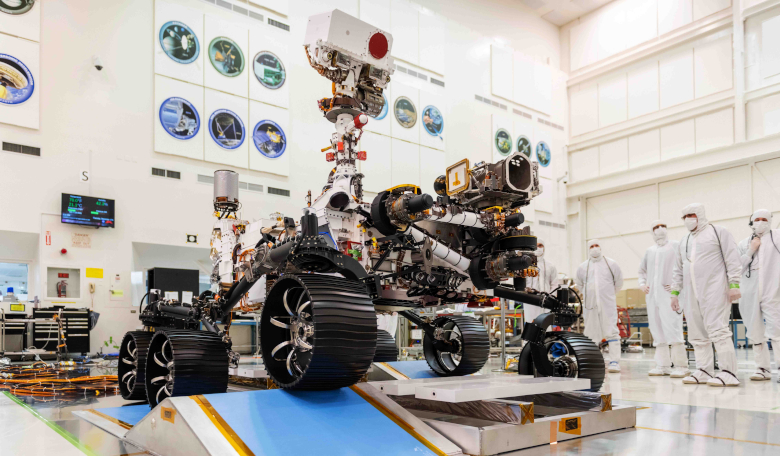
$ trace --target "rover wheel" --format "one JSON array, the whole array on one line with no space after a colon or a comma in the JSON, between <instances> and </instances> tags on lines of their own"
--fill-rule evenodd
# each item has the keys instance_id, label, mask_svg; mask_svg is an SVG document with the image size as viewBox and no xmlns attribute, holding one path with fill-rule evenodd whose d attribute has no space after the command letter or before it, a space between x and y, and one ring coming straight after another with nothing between
<instances>
[{"instance_id":1,"label":"rover wheel","mask_svg":"<svg viewBox=\"0 0 780 456\"><path fill-rule=\"evenodd\" d=\"M219 393L226 393L228 381L228 354L224 343L219 335L207 331L164 329L156 332L150 342L146 364L145 381L148 400L152 408L167 397Z\"/></svg>"},{"instance_id":2,"label":"rover wheel","mask_svg":"<svg viewBox=\"0 0 780 456\"><path fill-rule=\"evenodd\" d=\"M591 380L591 391L599 391L605 379L605 366L604 359L597 345L590 338L578 333L557 331L555 332L548 332L545 341L545 345L549 359L553 365L556 376L575 378L587 378ZM526 344L520 355L518 363L518 374L523 375L538 375L533 363L530 344Z\"/></svg>"},{"instance_id":3,"label":"rover wheel","mask_svg":"<svg viewBox=\"0 0 780 456\"><path fill-rule=\"evenodd\" d=\"M323 274L282 275L269 292L262 311L260 327L261 335L260 344L265 366L270 378L280 387L286 389L325 390L349 386L359 381L366 373L374 357L377 340L376 316L373 303L361 281Z\"/></svg>"},{"instance_id":4,"label":"rover wheel","mask_svg":"<svg viewBox=\"0 0 780 456\"><path fill-rule=\"evenodd\" d=\"M431 339L426 332L423 339L423 347L426 360L431 369L440 376L453 376L468 375L479 371L488 359L490 346L487 332L482 324L474 318L459 316L449 316L436 318L431 324L435 327L436 339Z\"/></svg>"},{"instance_id":5,"label":"rover wheel","mask_svg":"<svg viewBox=\"0 0 780 456\"><path fill-rule=\"evenodd\" d=\"M393 362L398 360L398 349L394 339L387 331L377 329L377 340L376 351L374 357L373 362Z\"/></svg>"},{"instance_id":6,"label":"rover wheel","mask_svg":"<svg viewBox=\"0 0 780 456\"><path fill-rule=\"evenodd\" d=\"M148 347L154 333L147 331L132 331L126 333L123 339L120 347L118 367L118 374L120 392L123 398L127 400L146 400L145 373Z\"/></svg>"}]
</instances>

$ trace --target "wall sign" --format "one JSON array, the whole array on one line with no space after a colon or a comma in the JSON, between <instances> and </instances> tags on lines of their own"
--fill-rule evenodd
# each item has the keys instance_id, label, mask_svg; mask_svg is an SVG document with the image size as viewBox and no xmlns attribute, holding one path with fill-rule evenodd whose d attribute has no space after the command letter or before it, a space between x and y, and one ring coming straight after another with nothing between
<instances>
[{"instance_id":1,"label":"wall sign","mask_svg":"<svg viewBox=\"0 0 780 456\"><path fill-rule=\"evenodd\" d=\"M236 42L226 37L217 37L212 40L209 46L208 54L213 67L221 74L228 77L235 77L243 72L245 65L245 59L242 51Z\"/></svg>"},{"instance_id":2,"label":"wall sign","mask_svg":"<svg viewBox=\"0 0 780 456\"><path fill-rule=\"evenodd\" d=\"M253 141L258 151L267 158L278 158L286 151L286 135L280 126L276 123L270 120L262 120L255 126L253 134Z\"/></svg>"},{"instance_id":3,"label":"wall sign","mask_svg":"<svg viewBox=\"0 0 780 456\"><path fill-rule=\"evenodd\" d=\"M428 105L423 110L423 126L425 131L429 134L433 136L441 137L444 126L443 117L439 109L432 105Z\"/></svg>"},{"instance_id":4,"label":"wall sign","mask_svg":"<svg viewBox=\"0 0 780 456\"><path fill-rule=\"evenodd\" d=\"M190 27L181 22L175 21L169 21L162 26L159 33L160 44L164 52L174 61L181 64L188 64L194 61L198 58L200 51L200 45L197 37Z\"/></svg>"},{"instance_id":5,"label":"wall sign","mask_svg":"<svg viewBox=\"0 0 780 456\"><path fill-rule=\"evenodd\" d=\"M517 139L517 150L526 156L526 157L531 158L532 154L532 146L531 142L528 137L523 135L519 135Z\"/></svg>"},{"instance_id":6,"label":"wall sign","mask_svg":"<svg viewBox=\"0 0 780 456\"><path fill-rule=\"evenodd\" d=\"M537 159L540 165L544 167L549 166L551 159L551 153L549 145L545 141L541 141L537 143L536 150Z\"/></svg>"},{"instance_id":7,"label":"wall sign","mask_svg":"<svg viewBox=\"0 0 780 456\"><path fill-rule=\"evenodd\" d=\"M253 67L254 73L258 81L265 87L272 90L280 88L286 80L286 70L281 60L274 54L269 51L261 51L253 58Z\"/></svg>"},{"instance_id":8,"label":"wall sign","mask_svg":"<svg viewBox=\"0 0 780 456\"><path fill-rule=\"evenodd\" d=\"M212 113L209 120L209 131L213 140L221 147L229 150L238 148L244 142L245 136L245 128L243 122L236 114L229 110L225 109L220 109Z\"/></svg>"},{"instance_id":9,"label":"wall sign","mask_svg":"<svg viewBox=\"0 0 780 456\"><path fill-rule=\"evenodd\" d=\"M512 141L511 136L507 130L500 127L496 132L494 136L494 143L497 150L501 155L507 156L511 154L512 148Z\"/></svg>"},{"instance_id":10,"label":"wall sign","mask_svg":"<svg viewBox=\"0 0 780 456\"><path fill-rule=\"evenodd\" d=\"M91 248L91 234L76 233L72 233L72 247L79 248Z\"/></svg>"},{"instance_id":11,"label":"wall sign","mask_svg":"<svg viewBox=\"0 0 780 456\"><path fill-rule=\"evenodd\" d=\"M33 94L35 87L34 79L28 67L20 60L10 55L0 53L0 103L10 105L20 104L28 100Z\"/></svg>"},{"instance_id":12,"label":"wall sign","mask_svg":"<svg viewBox=\"0 0 780 456\"><path fill-rule=\"evenodd\" d=\"M161 104L159 112L159 119L164 129L168 134L177 139L184 140L191 139L198 133L200 126L200 119L197 111L193 105L188 101L182 98L176 97L170 97Z\"/></svg>"},{"instance_id":13,"label":"wall sign","mask_svg":"<svg viewBox=\"0 0 780 456\"><path fill-rule=\"evenodd\" d=\"M416 124L417 118L417 112L414 104L408 97L401 96L396 99L394 106L394 111L396 119L401 126L405 128L411 128Z\"/></svg>"},{"instance_id":14,"label":"wall sign","mask_svg":"<svg viewBox=\"0 0 780 456\"><path fill-rule=\"evenodd\" d=\"M0 12L12 15L19 15L24 14L31 10L34 5L36 0L0 0Z\"/></svg>"}]
</instances>

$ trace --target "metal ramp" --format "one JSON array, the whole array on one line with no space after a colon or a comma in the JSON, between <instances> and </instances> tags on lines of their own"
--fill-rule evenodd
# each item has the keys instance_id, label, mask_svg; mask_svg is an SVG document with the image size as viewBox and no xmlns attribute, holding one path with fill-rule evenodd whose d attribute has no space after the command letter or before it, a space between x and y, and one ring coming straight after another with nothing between
<instances>
[{"instance_id":1,"label":"metal ramp","mask_svg":"<svg viewBox=\"0 0 780 456\"><path fill-rule=\"evenodd\" d=\"M127 430L117 423L129 415L126 410L104 409L77 412L78 416L122 438L138 447L156 454L194 456L315 454L322 455L462 455L461 449L367 383L332 391L301 391L267 390L168 398Z\"/></svg>"},{"instance_id":2,"label":"metal ramp","mask_svg":"<svg viewBox=\"0 0 780 456\"><path fill-rule=\"evenodd\" d=\"M493 455L636 426L636 407L613 406L610 394L582 392L590 386L589 380L573 378L546 378L493 373L463 377L442 377L368 382L333 391L305 391L263 390L168 398L151 411L144 405L73 412L78 416L146 451L167 456L277 455L300 454L336 455ZM413 373L402 365L398 372Z\"/></svg>"}]
</instances>

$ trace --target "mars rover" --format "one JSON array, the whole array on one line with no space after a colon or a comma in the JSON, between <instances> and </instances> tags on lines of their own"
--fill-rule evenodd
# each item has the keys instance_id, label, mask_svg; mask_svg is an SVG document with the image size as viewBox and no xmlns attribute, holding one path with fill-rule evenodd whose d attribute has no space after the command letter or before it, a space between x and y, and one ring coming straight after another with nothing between
<instances>
[{"instance_id":1,"label":"mars rover","mask_svg":"<svg viewBox=\"0 0 780 456\"><path fill-rule=\"evenodd\" d=\"M525 326L523 338L529 341L521 359L521 371L548 376L587 376L597 390L604 378L604 364L597 347L578 334L545 332L551 323L565 328L576 320L566 287L549 294L526 290L525 279L536 274L536 241L519 210L539 194L538 165L518 152L496 163L460 161L434 182L436 196L425 194L416 185L397 185L366 201L356 162L367 157L358 147L362 127L385 107L383 93L394 71L391 35L336 9L310 18L305 39L306 54L313 69L332 82L332 96L317 101L321 113L336 126L324 157L335 165L318 197L309 196L301 217L250 222L239 219L238 175L231 171L215 171L214 190L215 225L212 233L213 288L186 304L166 299L153 289L139 317L147 330L128 332L121 345L119 375L122 394L126 399L148 399L152 407L168 396L225 392L229 365L239 362L226 329L220 330L217 321L230 325L233 307L246 308L251 302L263 302L260 321L261 351L268 375L280 388L318 390L345 387L360 381L373 361L398 354L391 336L377 329L376 312L397 312L424 330L424 354L430 368L441 376L466 375L478 372L489 358L487 330L474 318L462 316L421 317L415 309L475 301L477 290L493 290L494 296L541 305L551 310Z\"/></svg>"}]
</instances>

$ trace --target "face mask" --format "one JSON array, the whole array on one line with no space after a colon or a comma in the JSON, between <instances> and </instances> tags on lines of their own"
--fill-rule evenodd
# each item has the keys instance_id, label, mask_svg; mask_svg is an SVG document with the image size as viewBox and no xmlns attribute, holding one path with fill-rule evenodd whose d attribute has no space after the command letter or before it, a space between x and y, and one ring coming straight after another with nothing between
<instances>
[{"instance_id":1,"label":"face mask","mask_svg":"<svg viewBox=\"0 0 780 456\"><path fill-rule=\"evenodd\" d=\"M538 258L539 257L543 256L544 252L544 247L540 247L542 248L538 248L535 252L535 254Z\"/></svg>"},{"instance_id":2,"label":"face mask","mask_svg":"<svg viewBox=\"0 0 780 456\"><path fill-rule=\"evenodd\" d=\"M599 247L594 247L590 249L589 253L592 258L598 258L601 254L601 248Z\"/></svg>"},{"instance_id":3,"label":"face mask","mask_svg":"<svg viewBox=\"0 0 780 456\"><path fill-rule=\"evenodd\" d=\"M689 231L694 231L698 225L698 218L688 217L684 219L684 223L686 227Z\"/></svg>"},{"instance_id":4,"label":"face mask","mask_svg":"<svg viewBox=\"0 0 780 456\"><path fill-rule=\"evenodd\" d=\"M667 228L663 227L658 227L660 228L656 228L653 232L654 238L656 240L662 240L666 238L667 236Z\"/></svg>"},{"instance_id":5,"label":"face mask","mask_svg":"<svg viewBox=\"0 0 780 456\"><path fill-rule=\"evenodd\" d=\"M762 235L765 233L769 230L769 222L767 221L757 221L753 223L753 227L757 235Z\"/></svg>"}]
</instances>

